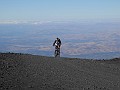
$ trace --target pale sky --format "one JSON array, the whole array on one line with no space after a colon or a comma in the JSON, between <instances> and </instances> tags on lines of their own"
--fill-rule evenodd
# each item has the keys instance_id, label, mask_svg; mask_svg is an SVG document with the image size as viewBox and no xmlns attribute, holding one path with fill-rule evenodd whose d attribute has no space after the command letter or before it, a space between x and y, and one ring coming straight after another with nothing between
<instances>
[{"instance_id":1,"label":"pale sky","mask_svg":"<svg viewBox=\"0 0 120 90\"><path fill-rule=\"evenodd\" d=\"M0 0L0 20L33 20L48 21L71 20L89 19L120 19L120 0Z\"/></svg>"}]
</instances>

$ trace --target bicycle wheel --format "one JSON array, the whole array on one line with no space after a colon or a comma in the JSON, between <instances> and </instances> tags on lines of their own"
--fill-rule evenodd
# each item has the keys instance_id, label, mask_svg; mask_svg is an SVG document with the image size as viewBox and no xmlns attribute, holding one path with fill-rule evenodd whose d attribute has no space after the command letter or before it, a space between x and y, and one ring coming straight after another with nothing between
<instances>
[{"instance_id":1,"label":"bicycle wheel","mask_svg":"<svg viewBox=\"0 0 120 90\"><path fill-rule=\"evenodd\" d=\"M54 55L54 57L57 57L57 50L55 50Z\"/></svg>"}]
</instances>

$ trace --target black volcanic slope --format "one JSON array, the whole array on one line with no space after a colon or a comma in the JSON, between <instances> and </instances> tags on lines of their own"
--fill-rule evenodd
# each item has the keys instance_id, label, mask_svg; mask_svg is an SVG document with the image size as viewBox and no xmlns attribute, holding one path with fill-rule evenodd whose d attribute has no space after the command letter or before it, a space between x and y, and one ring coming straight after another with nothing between
<instances>
[{"instance_id":1,"label":"black volcanic slope","mask_svg":"<svg viewBox=\"0 0 120 90\"><path fill-rule=\"evenodd\" d=\"M91 60L84 60L72 58L56 58L39 56L31 55L20 54L4 53L6 54L2 53L0 55L0 80L0 90L120 90L120 59L115 59L107 61L103 61L97 60L99 61Z\"/></svg>"}]
</instances>

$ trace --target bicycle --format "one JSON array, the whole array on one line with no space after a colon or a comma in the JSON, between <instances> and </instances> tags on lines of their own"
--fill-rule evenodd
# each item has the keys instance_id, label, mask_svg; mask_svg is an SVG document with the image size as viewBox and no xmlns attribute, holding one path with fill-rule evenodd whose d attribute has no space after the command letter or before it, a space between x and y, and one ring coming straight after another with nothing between
<instances>
[{"instance_id":1,"label":"bicycle","mask_svg":"<svg viewBox=\"0 0 120 90\"><path fill-rule=\"evenodd\" d=\"M54 55L56 57L60 57L60 47L59 46L55 46L55 50Z\"/></svg>"}]
</instances>

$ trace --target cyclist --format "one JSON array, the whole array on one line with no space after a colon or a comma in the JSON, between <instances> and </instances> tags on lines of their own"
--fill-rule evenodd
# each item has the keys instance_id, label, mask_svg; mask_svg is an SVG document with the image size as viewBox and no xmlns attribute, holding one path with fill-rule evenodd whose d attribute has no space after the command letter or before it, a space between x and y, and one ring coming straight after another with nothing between
<instances>
[{"instance_id":1,"label":"cyclist","mask_svg":"<svg viewBox=\"0 0 120 90\"><path fill-rule=\"evenodd\" d=\"M60 55L60 52L61 40L58 38L57 37L53 44L54 47L55 45L55 53L56 55L54 56Z\"/></svg>"}]
</instances>

